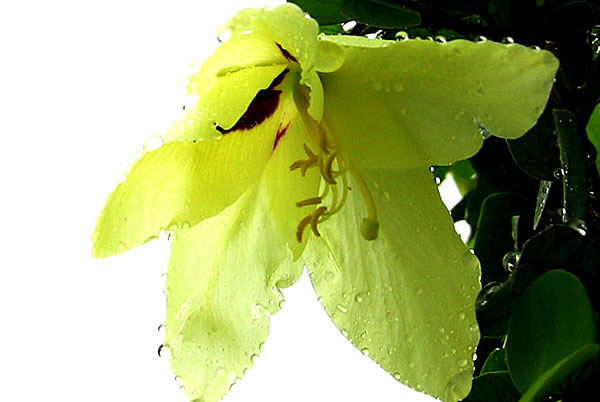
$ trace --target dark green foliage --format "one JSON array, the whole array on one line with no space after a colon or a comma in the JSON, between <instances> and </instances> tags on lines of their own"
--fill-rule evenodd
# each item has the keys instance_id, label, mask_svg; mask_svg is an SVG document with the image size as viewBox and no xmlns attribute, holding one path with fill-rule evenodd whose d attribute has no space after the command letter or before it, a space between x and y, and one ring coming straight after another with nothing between
<instances>
[{"instance_id":1,"label":"dark green foliage","mask_svg":"<svg viewBox=\"0 0 600 402\"><path fill-rule=\"evenodd\" d=\"M560 59L560 66L547 108L536 125L522 138L507 141L492 137L487 139L479 152L468 161L445 167L435 167L434 174L440 182L451 172L464 198L451 210L454 221L465 220L472 228L470 244L481 261L483 289L475 306L482 336L477 352L472 393L464 400L471 402L559 401L600 401L598 359L600 348L597 328L600 298L596 283L600 283L600 182L597 161L600 132L600 59L600 1L594 0L314 0L293 0L319 21L323 32L358 35L376 34L381 38L394 39L400 30L411 36L430 39L442 36L448 40L459 38L474 39L481 35L496 41L514 42L550 50ZM357 22L348 33L341 26L350 20Z\"/></svg>"}]
</instances>

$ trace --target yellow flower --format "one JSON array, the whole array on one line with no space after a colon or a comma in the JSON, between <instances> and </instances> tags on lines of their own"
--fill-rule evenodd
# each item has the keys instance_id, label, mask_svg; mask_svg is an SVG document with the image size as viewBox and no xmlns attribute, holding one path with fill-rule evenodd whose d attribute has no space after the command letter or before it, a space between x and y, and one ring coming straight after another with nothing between
<instances>
[{"instance_id":1,"label":"yellow flower","mask_svg":"<svg viewBox=\"0 0 600 402\"><path fill-rule=\"evenodd\" d=\"M318 24L291 3L277 8L244 10L224 27L230 36L190 79L187 92L193 99L160 148L145 153L109 197L94 231L93 255L107 257L146 242L163 230L173 232L172 249L166 281L167 309L165 347L170 350L172 368L191 400L218 401L253 362L268 334L268 315L278 311L283 297L278 289L292 285L306 266L323 306L344 336L397 379L414 388L449 402L458 400L470 391L474 350L479 338L473 306L479 288L479 262L459 240L429 170L430 165L448 164L473 155L482 144L481 128L503 138L517 138L533 126L545 106L558 63L550 53L517 45L459 40L443 43L421 40L389 41L343 36L318 36Z\"/></svg>"}]
</instances>

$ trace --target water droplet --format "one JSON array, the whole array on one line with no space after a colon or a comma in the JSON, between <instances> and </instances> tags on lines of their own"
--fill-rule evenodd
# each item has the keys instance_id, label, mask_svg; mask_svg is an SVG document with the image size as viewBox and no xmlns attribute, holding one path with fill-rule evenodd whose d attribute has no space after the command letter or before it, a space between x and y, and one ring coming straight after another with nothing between
<instances>
[{"instance_id":1,"label":"water droplet","mask_svg":"<svg viewBox=\"0 0 600 402\"><path fill-rule=\"evenodd\" d=\"M155 150L159 148L164 144L164 140L161 136L155 135L156 136L151 136L146 139L144 145L144 150L149 151Z\"/></svg>"},{"instance_id":2,"label":"water droplet","mask_svg":"<svg viewBox=\"0 0 600 402\"><path fill-rule=\"evenodd\" d=\"M586 39L588 44L591 48L594 53L591 60L596 61L600 54L600 25L596 25L588 30Z\"/></svg>"},{"instance_id":3,"label":"water droplet","mask_svg":"<svg viewBox=\"0 0 600 402\"><path fill-rule=\"evenodd\" d=\"M514 39L512 37L506 36L501 41L502 43L507 44L511 44L515 43Z\"/></svg>"},{"instance_id":4,"label":"water droplet","mask_svg":"<svg viewBox=\"0 0 600 402\"><path fill-rule=\"evenodd\" d=\"M394 82L392 85L394 91L399 92L403 91L404 87L402 83L400 82Z\"/></svg>"},{"instance_id":5,"label":"water droplet","mask_svg":"<svg viewBox=\"0 0 600 402\"><path fill-rule=\"evenodd\" d=\"M460 312L458 316L459 320L464 320L466 318L466 314L464 312Z\"/></svg>"},{"instance_id":6,"label":"water droplet","mask_svg":"<svg viewBox=\"0 0 600 402\"><path fill-rule=\"evenodd\" d=\"M434 40L439 43L447 43L447 39L443 36L441 35L437 35L439 36L436 36Z\"/></svg>"},{"instance_id":7,"label":"water droplet","mask_svg":"<svg viewBox=\"0 0 600 402\"><path fill-rule=\"evenodd\" d=\"M364 300L365 294L362 292L361 292L357 294L356 293L355 300L358 303L362 303Z\"/></svg>"},{"instance_id":8,"label":"water droplet","mask_svg":"<svg viewBox=\"0 0 600 402\"><path fill-rule=\"evenodd\" d=\"M477 297L476 305L477 309L484 308L495 295L500 291L501 287L498 282L491 282L484 287L481 291Z\"/></svg>"},{"instance_id":9,"label":"water droplet","mask_svg":"<svg viewBox=\"0 0 600 402\"><path fill-rule=\"evenodd\" d=\"M338 305L337 306L337 310L338 310L343 313L344 313L344 314L348 312L348 308L345 306L341 304L340 304Z\"/></svg>"},{"instance_id":10,"label":"water droplet","mask_svg":"<svg viewBox=\"0 0 600 402\"><path fill-rule=\"evenodd\" d=\"M348 338L349 334L348 334L347 330L343 329L340 331L344 337Z\"/></svg>"},{"instance_id":11,"label":"water droplet","mask_svg":"<svg viewBox=\"0 0 600 402\"><path fill-rule=\"evenodd\" d=\"M540 51L541 49L540 47L536 45L531 45L533 46L529 46L529 48L536 51Z\"/></svg>"},{"instance_id":12,"label":"water droplet","mask_svg":"<svg viewBox=\"0 0 600 402\"><path fill-rule=\"evenodd\" d=\"M503 258L502 263L505 270L509 272L513 272L513 271L517 265L520 258L520 253L516 251L513 251L506 253Z\"/></svg>"},{"instance_id":13,"label":"water droplet","mask_svg":"<svg viewBox=\"0 0 600 402\"><path fill-rule=\"evenodd\" d=\"M563 217L567 215L567 212L566 208L559 208L561 209L557 209L559 210L557 211L559 215L563 216Z\"/></svg>"},{"instance_id":14,"label":"water droplet","mask_svg":"<svg viewBox=\"0 0 600 402\"><path fill-rule=\"evenodd\" d=\"M412 360L411 363L410 361L408 365L409 367L410 368L414 368L415 366L415 364Z\"/></svg>"},{"instance_id":15,"label":"water droplet","mask_svg":"<svg viewBox=\"0 0 600 402\"><path fill-rule=\"evenodd\" d=\"M564 169L560 168L557 168L554 172L554 176L557 180L561 180L564 176L565 172Z\"/></svg>"},{"instance_id":16,"label":"water droplet","mask_svg":"<svg viewBox=\"0 0 600 402\"><path fill-rule=\"evenodd\" d=\"M535 231L540 221L547 202L551 187L554 182L546 180L541 180L540 183L536 203L536 209L534 215L534 219L533 228Z\"/></svg>"},{"instance_id":17,"label":"water droplet","mask_svg":"<svg viewBox=\"0 0 600 402\"><path fill-rule=\"evenodd\" d=\"M355 21L350 21L342 25L343 30L347 32L350 32L357 24L357 22Z\"/></svg>"},{"instance_id":18,"label":"water droplet","mask_svg":"<svg viewBox=\"0 0 600 402\"><path fill-rule=\"evenodd\" d=\"M394 378L399 381L401 380L401 376L400 373L396 372L394 372L393 375Z\"/></svg>"},{"instance_id":19,"label":"water droplet","mask_svg":"<svg viewBox=\"0 0 600 402\"><path fill-rule=\"evenodd\" d=\"M395 34L395 39L398 40L409 40L410 38L408 33L404 31L400 31Z\"/></svg>"},{"instance_id":20,"label":"water droplet","mask_svg":"<svg viewBox=\"0 0 600 402\"><path fill-rule=\"evenodd\" d=\"M225 369L221 367L219 367L216 372L217 376L221 376L225 374Z\"/></svg>"},{"instance_id":21,"label":"water droplet","mask_svg":"<svg viewBox=\"0 0 600 402\"><path fill-rule=\"evenodd\" d=\"M482 35L478 36L475 39L476 42L486 42L487 40L488 39L484 36L480 36Z\"/></svg>"},{"instance_id":22,"label":"water droplet","mask_svg":"<svg viewBox=\"0 0 600 402\"><path fill-rule=\"evenodd\" d=\"M361 351L364 355L369 356L370 352L368 348L364 347L366 348L362 348Z\"/></svg>"},{"instance_id":23,"label":"water droplet","mask_svg":"<svg viewBox=\"0 0 600 402\"><path fill-rule=\"evenodd\" d=\"M468 363L469 362L465 359L459 359L458 362L458 367L465 367Z\"/></svg>"},{"instance_id":24,"label":"water droplet","mask_svg":"<svg viewBox=\"0 0 600 402\"><path fill-rule=\"evenodd\" d=\"M468 395L471 389L472 381L472 374L468 371L462 371L451 378L448 383L446 387L446 400L453 402L459 401Z\"/></svg>"},{"instance_id":25,"label":"water droplet","mask_svg":"<svg viewBox=\"0 0 600 402\"><path fill-rule=\"evenodd\" d=\"M493 136L493 133L486 129L486 127L480 122L476 120L475 122L480 133L484 141L492 136Z\"/></svg>"},{"instance_id":26,"label":"water droplet","mask_svg":"<svg viewBox=\"0 0 600 402\"><path fill-rule=\"evenodd\" d=\"M259 355L257 354L252 354L250 359L252 363L255 363L258 358Z\"/></svg>"}]
</instances>

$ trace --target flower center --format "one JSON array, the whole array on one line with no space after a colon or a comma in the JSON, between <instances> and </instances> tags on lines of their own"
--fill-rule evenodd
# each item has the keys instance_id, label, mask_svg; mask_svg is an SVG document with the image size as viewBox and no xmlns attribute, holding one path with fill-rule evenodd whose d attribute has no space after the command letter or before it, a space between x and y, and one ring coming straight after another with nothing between
<instances>
[{"instance_id":1,"label":"flower center","mask_svg":"<svg viewBox=\"0 0 600 402\"><path fill-rule=\"evenodd\" d=\"M315 153L307 144L303 145L307 158L295 161L290 167L290 171L299 170L304 177L307 170L313 168L318 168L324 183L323 188L318 196L296 202L296 207L314 207L313 211L303 218L297 226L296 237L298 242L302 242L303 233L306 227L310 227L315 236L321 236L317 225L325 221L342 209L346 202L350 188L348 184L347 174L351 174L367 208L367 216L362 219L360 229L362 237L366 240L375 240L378 236L379 223L377 219L377 210L371 193L363 179L350 162L345 159L342 153L338 151L337 146L330 144L326 131L322 124L316 124L305 112L301 112L305 123L319 148Z\"/></svg>"}]
</instances>

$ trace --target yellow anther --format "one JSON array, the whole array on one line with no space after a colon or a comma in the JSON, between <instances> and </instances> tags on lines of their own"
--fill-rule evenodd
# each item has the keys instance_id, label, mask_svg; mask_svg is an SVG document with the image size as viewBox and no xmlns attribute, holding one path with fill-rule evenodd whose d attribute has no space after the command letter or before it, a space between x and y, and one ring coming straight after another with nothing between
<instances>
[{"instance_id":1,"label":"yellow anther","mask_svg":"<svg viewBox=\"0 0 600 402\"><path fill-rule=\"evenodd\" d=\"M297 207L301 207L310 205L314 205L319 204L322 202L322 198L320 197L313 197L308 199L297 202L296 205Z\"/></svg>"},{"instance_id":2,"label":"yellow anther","mask_svg":"<svg viewBox=\"0 0 600 402\"><path fill-rule=\"evenodd\" d=\"M318 221L325 212L327 209L327 207L319 207L312 215L310 222L312 231L316 235L314 236L320 237L320 233L317 226L318 225Z\"/></svg>"},{"instance_id":3,"label":"yellow anther","mask_svg":"<svg viewBox=\"0 0 600 402\"><path fill-rule=\"evenodd\" d=\"M311 222L313 215L312 217L312 214L307 216L301 220L297 227L296 236L297 241L302 244L302 238L305 227Z\"/></svg>"},{"instance_id":4,"label":"yellow anther","mask_svg":"<svg viewBox=\"0 0 600 402\"><path fill-rule=\"evenodd\" d=\"M362 220L360 229L362 237L366 240L375 240L378 238L379 222L375 219L367 217Z\"/></svg>"}]
</instances>

